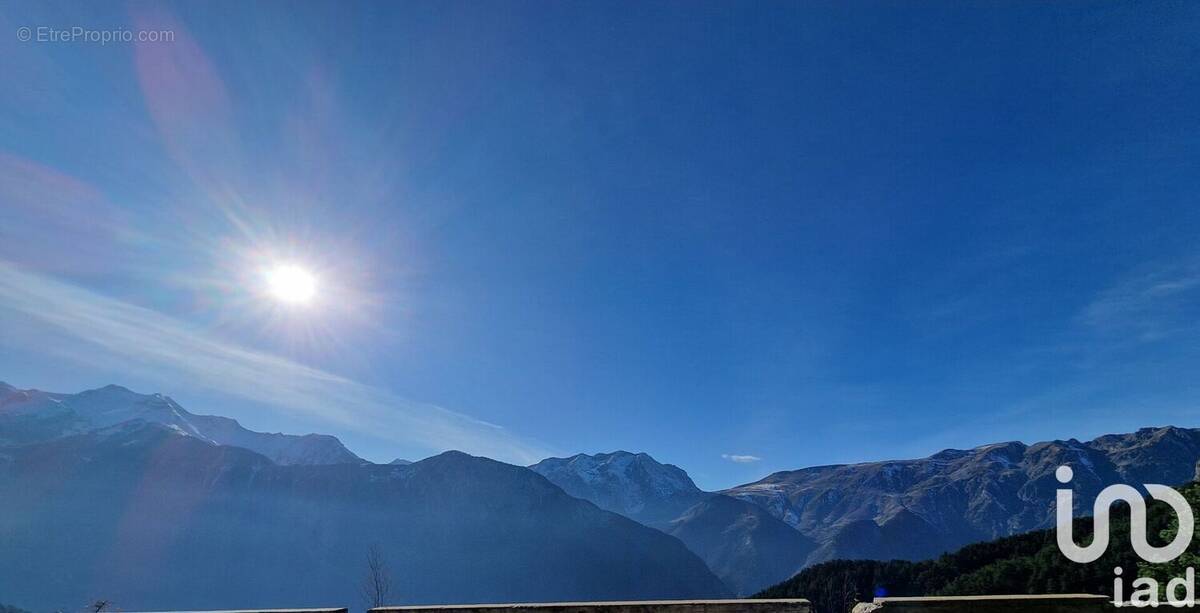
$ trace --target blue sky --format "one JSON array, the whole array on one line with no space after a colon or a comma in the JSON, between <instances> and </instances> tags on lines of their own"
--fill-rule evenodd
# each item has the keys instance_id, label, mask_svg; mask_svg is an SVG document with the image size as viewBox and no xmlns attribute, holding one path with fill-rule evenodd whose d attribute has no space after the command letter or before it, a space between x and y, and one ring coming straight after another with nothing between
<instances>
[{"instance_id":1,"label":"blue sky","mask_svg":"<svg viewBox=\"0 0 1200 613\"><path fill-rule=\"evenodd\" d=\"M684 466L704 488L730 486L778 470L817 464L915 456L995 441L1082 437L1152 425L1200 426L1200 212L1197 183L1200 142L1199 6L1185 3L976 3L420 2L360 4L207 2L174 5L5 3L0 11L0 147L0 381L68 392L112 382L171 395L194 412L227 414L258 430L333 432L368 459L417 458L451 447L521 463L544 455L629 449ZM321 285L312 305L288 308L263 297L257 271L276 260L313 268ZM14 31L73 28L172 31L175 41L160 43L20 42Z\"/></svg>"}]
</instances>

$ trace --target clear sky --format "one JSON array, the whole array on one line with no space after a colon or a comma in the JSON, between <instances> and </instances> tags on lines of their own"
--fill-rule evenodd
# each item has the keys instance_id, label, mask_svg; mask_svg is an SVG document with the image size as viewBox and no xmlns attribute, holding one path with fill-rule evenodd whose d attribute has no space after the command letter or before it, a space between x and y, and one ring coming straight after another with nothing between
<instances>
[{"instance_id":1,"label":"clear sky","mask_svg":"<svg viewBox=\"0 0 1200 613\"><path fill-rule=\"evenodd\" d=\"M1083 437L1153 425L1200 426L1200 4L1182 2L437 2L373 3L2 3L0 16L0 379L21 387L75 391L112 382L171 395L193 412L225 414L259 430L334 433L368 459L417 458L452 447L517 463L577 452L640 450L687 469L702 487L723 487L806 465L915 456L996 441ZM303 266L318 279L309 304L283 304L264 293L264 272L283 262ZM170 43L53 41L47 29L170 31Z\"/></svg>"}]
</instances>

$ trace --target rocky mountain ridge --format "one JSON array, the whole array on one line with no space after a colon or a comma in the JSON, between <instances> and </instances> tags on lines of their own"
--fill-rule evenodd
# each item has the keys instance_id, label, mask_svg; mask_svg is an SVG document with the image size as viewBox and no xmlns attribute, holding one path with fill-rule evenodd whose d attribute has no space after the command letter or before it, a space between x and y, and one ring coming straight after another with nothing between
<instances>
[{"instance_id":1,"label":"rocky mountain ridge","mask_svg":"<svg viewBox=\"0 0 1200 613\"><path fill-rule=\"evenodd\" d=\"M1059 487L1053 473L1060 464L1074 468L1075 502L1081 513L1089 514L1091 502L1102 488L1113 483L1178 485L1192 479L1200 452L1200 429L1166 427L1141 429L1133 433L1109 435L1085 442L1072 439L1026 444L1018 442L997 443L966 450L947 450L919 459L817 467L776 473L756 482L732 488L722 493L757 505L822 545L810 555L807 564L833 559L923 559L972 543L1053 526L1055 490Z\"/></svg>"}]
</instances>

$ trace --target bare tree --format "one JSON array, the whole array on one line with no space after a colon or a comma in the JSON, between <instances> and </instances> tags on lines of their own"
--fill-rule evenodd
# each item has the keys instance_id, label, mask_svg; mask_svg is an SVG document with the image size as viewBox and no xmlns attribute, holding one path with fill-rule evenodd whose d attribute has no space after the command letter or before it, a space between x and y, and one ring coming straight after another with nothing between
<instances>
[{"instance_id":1,"label":"bare tree","mask_svg":"<svg viewBox=\"0 0 1200 613\"><path fill-rule=\"evenodd\" d=\"M845 613L851 610L859 601L859 594L855 579L849 571L844 571L839 575L831 575L825 579L811 598L816 613Z\"/></svg>"},{"instance_id":2,"label":"bare tree","mask_svg":"<svg viewBox=\"0 0 1200 613\"><path fill-rule=\"evenodd\" d=\"M391 592L391 575L385 559L381 550L378 545L373 545L368 549L367 558L367 573L360 588L361 594L367 609L384 606L387 602Z\"/></svg>"},{"instance_id":3,"label":"bare tree","mask_svg":"<svg viewBox=\"0 0 1200 613\"><path fill-rule=\"evenodd\" d=\"M110 605L110 601L103 599L94 601L90 606L92 613L101 613L105 611Z\"/></svg>"},{"instance_id":4,"label":"bare tree","mask_svg":"<svg viewBox=\"0 0 1200 613\"><path fill-rule=\"evenodd\" d=\"M849 571L843 573L843 579L841 593L841 601L839 605L839 609L845 611L850 611L858 602L858 591Z\"/></svg>"}]
</instances>

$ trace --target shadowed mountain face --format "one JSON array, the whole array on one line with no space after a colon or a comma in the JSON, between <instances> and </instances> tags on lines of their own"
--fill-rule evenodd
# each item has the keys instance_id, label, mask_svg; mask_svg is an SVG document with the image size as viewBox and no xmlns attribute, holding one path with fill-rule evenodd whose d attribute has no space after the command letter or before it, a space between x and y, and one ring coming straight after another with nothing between
<instances>
[{"instance_id":1,"label":"shadowed mountain face","mask_svg":"<svg viewBox=\"0 0 1200 613\"><path fill-rule=\"evenodd\" d=\"M218 416L196 415L185 410L170 398L159 394L142 395L115 385L75 394L63 394L31 390L21 390L0 382L0 443L43 441L106 427L136 419L163 425L207 442L250 449L280 464L314 465L321 464L360 463L361 459L344 447L335 436L311 434L301 436L255 432L244 428L235 420Z\"/></svg>"},{"instance_id":2,"label":"shadowed mountain face","mask_svg":"<svg viewBox=\"0 0 1200 613\"><path fill-rule=\"evenodd\" d=\"M710 569L719 577L739 596L749 596L765 586L772 585L791 576L802 568L807 557L816 546L812 541L757 506L722 495L716 494L708 497L687 510L682 516L672 522L667 531L682 541L708 564Z\"/></svg>"},{"instance_id":3,"label":"shadowed mountain face","mask_svg":"<svg viewBox=\"0 0 1200 613\"><path fill-rule=\"evenodd\" d=\"M1113 483L1150 483L1179 484L1192 479L1200 452L1200 430L1166 427L1143 429L1130 434L1104 436L1086 443L1075 440L1046 442L1030 445L1014 442L989 445L969 450L947 450L924 459L821 467L776 473L760 481L730 489L723 493L757 505L821 544L807 559L808 564L834 559L924 559L967 544L1053 526L1056 483L1053 471L1062 464L1074 467L1077 511L1089 515L1091 502L1102 488Z\"/></svg>"},{"instance_id":4,"label":"shadowed mountain face","mask_svg":"<svg viewBox=\"0 0 1200 613\"><path fill-rule=\"evenodd\" d=\"M340 464L283 466L249 450L213 444L161 424L137 420L86 433L31 444L0 447L0 499L6 502L0 521L0 591L11 602L68 610L101 597L127 608L148 610L259 607L342 606L357 602L368 549L378 544L391 568L397 602L412 603L721 597L727 594L721 582L676 539L572 497L532 471L453 451L409 465Z\"/></svg>"}]
</instances>

